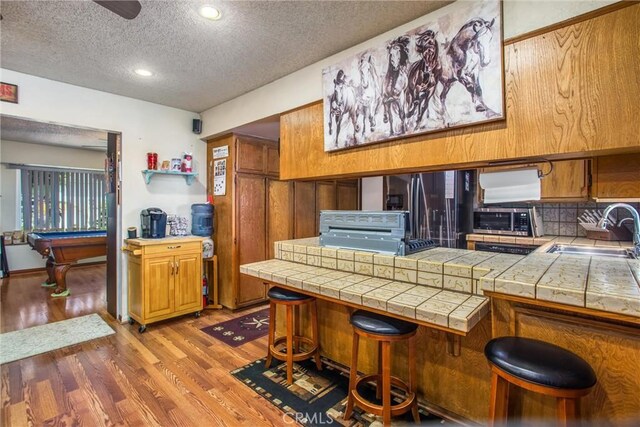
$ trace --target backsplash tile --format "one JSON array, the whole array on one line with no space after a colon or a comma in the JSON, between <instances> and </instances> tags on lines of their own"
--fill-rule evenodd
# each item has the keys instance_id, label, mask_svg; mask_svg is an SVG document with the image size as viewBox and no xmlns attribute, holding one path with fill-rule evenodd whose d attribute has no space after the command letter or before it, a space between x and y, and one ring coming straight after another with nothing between
<instances>
[{"instance_id":1,"label":"backsplash tile","mask_svg":"<svg viewBox=\"0 0 640 427\"><path fill-rule=\"evenodd\" d=\"M491 205L491 206L511 208L518 208L535 206L539 213L542 217L544 225L545 235L551 235L575 237L586 237L586 230L579 225L578 218L587 212L592 215L594 211L602 213L611 203L581 202L581 203L537 203L530 204L522 203ZM631 215L628 210L621 208L612 210L610 218L618 223L621 219L631 217ZM636 209L640 211L640 203L627 203ZM632 230L632 221L626 221L625 224L630 231Z\"/></svg>"}]
</instances>

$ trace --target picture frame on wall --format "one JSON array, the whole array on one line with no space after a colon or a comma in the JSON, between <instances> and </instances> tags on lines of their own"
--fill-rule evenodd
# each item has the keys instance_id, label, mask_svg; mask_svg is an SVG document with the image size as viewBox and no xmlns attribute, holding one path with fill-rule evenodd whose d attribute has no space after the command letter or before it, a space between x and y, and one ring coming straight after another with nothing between
<instances>
[{"instance_id":1,"label":"picture frame on wall","mask_svg":"<svg viewBox=\"0 0 640 427\"><path fill-rule=\"evenodd\" d=\"M423 25L389 40L379 46L368 49L323 69L324 152L329 152L412 136L505 119L502 12L502 6L499 0L459 1L425 16Z\"/></svg>"},{"instance_id":2,"label":"picture frame on wall","mask_svg":"<svg viewBox=\"0 0 640 427\"><path fill-rule=\"evenodd\" d=\"M0 82L0 100L4 102L14 103L17 104L18 102L18 85L2 82Z\"/></svg>"}]
</instances>

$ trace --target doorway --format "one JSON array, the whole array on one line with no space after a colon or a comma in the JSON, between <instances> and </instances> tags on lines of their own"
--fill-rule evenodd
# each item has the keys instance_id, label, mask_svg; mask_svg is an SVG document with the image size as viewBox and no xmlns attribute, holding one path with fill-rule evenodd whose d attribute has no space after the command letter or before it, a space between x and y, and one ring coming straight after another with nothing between
<instances>
[{"instance_id":1,"label":"doorway","mask_svg":"<svg viewBox=\"0 0 640 427\"><path fill-rule=\"evenodd\" d=\"M3 229L30 231L25 229L22 183L20 177L22 170L37 167L51 170L51 176L59 176L62 172L79 175L92 174L104 181L105 204L91 207L105 213L103 222L94 221L97 216L91 209L80 210L82 218L92 217L91 222L72 220L60 219L57 210L68 209L69 193L61 189L61 195L45 199L50 211L55 212L55 220L49 219L44 228L62 230L107 228L107 247L106 266L88 265L101 259L79 260L76 273L71 268L69 276L77 275L71 282L75 288L70 297L63 297L61 302L54 302L45 289L39 287L45 261L26 244L7 246L11 279L3 279L3 296L11 288L7 281L20 282L21 287L28 283L33 289L33 293L25 293L24 297L14 299L14 305L35 296L43 300L33 303L42 308L48 307L63 318L52 318L43 314L25 327L90 313L103 309L116 319L119 300L118 282L120 255L118 251L120 224L120 173L121 133L104 130L32 120L16 116L0 115L0 129L2 133L0 165L2 192L0 203L3 218L1 225ZM85 193L85 199L96 198L90 187L81 178L79 187L74 180L74 190ZM99 286L82 286L88 280L99 280ZM73 305L80 308L76 311L68 308ZM30 228L36 228L30 221ZM86 294L94 291L94 295Z\"/></svg>"}]
</instances>

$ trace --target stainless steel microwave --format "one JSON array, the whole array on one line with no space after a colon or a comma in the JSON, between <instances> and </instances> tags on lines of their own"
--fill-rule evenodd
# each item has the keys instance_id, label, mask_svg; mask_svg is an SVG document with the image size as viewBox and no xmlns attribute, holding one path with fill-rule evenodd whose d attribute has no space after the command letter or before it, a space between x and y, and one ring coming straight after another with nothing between
<instances>
[{"instance_id":1,"label":"stainless steel microwave","mask_svg":"<svg viewBox=\"0 0 640 427\"><path fill-rule=\"evenodd\" d=\"M494 234L520 236L531 236L538 237L543 235L542 223L537 214L535 208L479 208L474 210L473 217L473 229L474 233Z\"/></svg>"}]
</instances>

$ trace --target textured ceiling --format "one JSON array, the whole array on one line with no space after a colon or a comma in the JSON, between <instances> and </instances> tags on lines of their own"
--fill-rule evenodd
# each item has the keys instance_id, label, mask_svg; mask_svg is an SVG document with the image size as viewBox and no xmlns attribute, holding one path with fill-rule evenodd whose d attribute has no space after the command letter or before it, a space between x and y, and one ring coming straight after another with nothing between
<instances>
[{"instance_id":1,"label":"textured ceiling","mask_svg":"<svg viewBox=\"0 0 640 427\"><path fill-rule=\"evenodd\" d=\"M5 115L0 115L0 135L3 140L30 143L52 145L102 151L106 151L107 145L107 132L99 130L73 127L52 123L34 121Z\"/></svg>"},{"instance_id":2,"label":"textured ceiling","mask_svg":"<svg viewBox=\"0 0 640 427\"><path fill-rule=\"evenodd\" d=\"M141 1L142 9L137 18L127 21L90 0L76 1L1 1L1 44L0 59L2 67L33 75L192 111L200 112L259 87L450 3L443 1L210 1L222 10L223 18L217 22L199 17L198 9L205 1ZM150 78L142 78L132 73L135 68L148 68L156 74Z\"/></svg>"}]
</instances>

